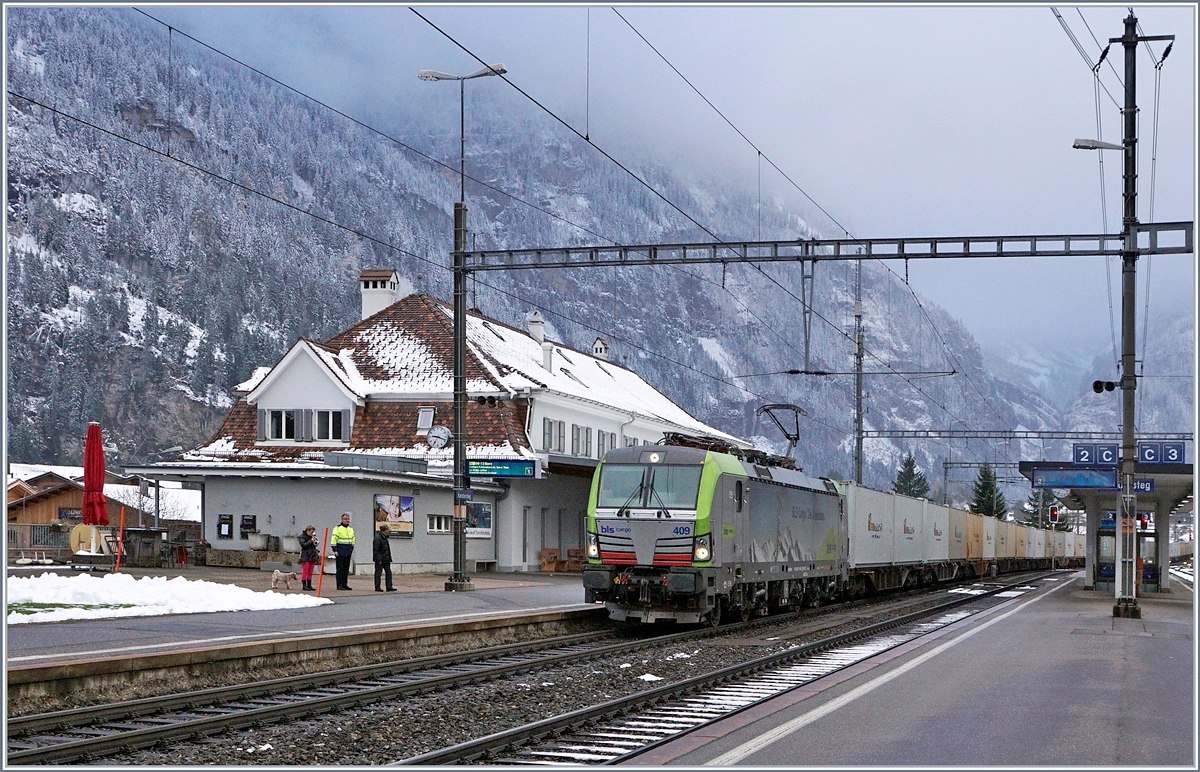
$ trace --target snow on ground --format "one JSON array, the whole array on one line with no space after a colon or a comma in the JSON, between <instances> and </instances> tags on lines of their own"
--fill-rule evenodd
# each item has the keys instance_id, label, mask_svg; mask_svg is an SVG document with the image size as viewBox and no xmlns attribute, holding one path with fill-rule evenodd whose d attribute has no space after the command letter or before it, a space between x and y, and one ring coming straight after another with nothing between
<instances>
[{"instance_id":1,"label":"snow on ground","mask_svg":"<svg viewBox=\"0 0 1200 772\"><path fill-rule=\"evenodd\" d=\"M7 621L8 625L38 622L250 610L266 610L300 608L331 604L331 600L303 594L286 594L273 591L258 592L238 586L184 578L148 577L136 578L127 574L107 574L100 576L85 574L70 576L44 573L37 576L24 577L10 576L6 581ZM32 612L13 611L14 607Z\"/></svg>"}]
</instances>

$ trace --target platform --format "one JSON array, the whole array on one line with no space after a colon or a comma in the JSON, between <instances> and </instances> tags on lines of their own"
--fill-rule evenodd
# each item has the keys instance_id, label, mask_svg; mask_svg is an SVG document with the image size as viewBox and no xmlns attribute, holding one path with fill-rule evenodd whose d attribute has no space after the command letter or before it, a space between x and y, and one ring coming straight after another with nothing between
<instances>
[{"instance_id":1,"label":"platform","mask_svg":"<svg viewBox=\"0 0 1200 772\"><path fill-rule=\"evenodd\" d=\"M1063 765L1088 768L1104 765L1195 766L1194 679L1194 595L1179 582L1171 596L1142 599L1142 619L1113 619L1111 594L1082 590L1082 572L1070 575L922 639L709 726L637 758L636 765L809 766Z\"/></svg>"},{"instance_id":2,"label":"platform","mask_svg":"<svg viewBox=\"0 0 1200 772\"><path fill-rule=\"evenodd\" d=\"M372 577L351 577L354 592L334 594L332 577L327 577L323 594L335 603L314 608L186 614L14 625L7 627L6 648L8 666L59 663L86 658L135 656L265 641L274 641L441 622L478 620L500 615L585 609L583 588L579 575L492 573L471 576L475 591L467 593L444 592L445 574L396 574L397 593L373 593ZM269 590L271 573L247 569L199 567L187 569L121 569L134 576L183 576L189 579L235 584L259 591Z\"/></svg>"}]
</instances>

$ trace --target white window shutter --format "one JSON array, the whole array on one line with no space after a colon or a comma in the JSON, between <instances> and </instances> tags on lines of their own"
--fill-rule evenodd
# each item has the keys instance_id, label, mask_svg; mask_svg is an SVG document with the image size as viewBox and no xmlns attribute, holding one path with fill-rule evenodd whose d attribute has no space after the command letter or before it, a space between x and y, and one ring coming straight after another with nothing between
<instances>
[{"instance_id":1,"label":"white window shutter","mask_svg":"<svg viewBox=\"0 0 1200 772\"><path fill-rule=\"evenodd\" d=\"M267 436L268 415L266 409L259 409L257 412L258 417L257 428L257 438L260 442L265 440Z\"/></svg>"},{"instance_id":2,"label":"white window shutter","mask_svg":"<svg viewBox=\"0 0 1200 772\"><path fill-rule=\"evenodd\" d=\"M304 441L311 442L314 438L314 411L311 409L304 409Z\"/></svg>"},{"instance_id":3,"label":"white window shutter","mask_svg":"<svg viewBox=\"0 0 1200 772\"><path fill-rule=\"evenodd\" d=\"M341 441L348 442L351 436L351 414L352 410L342 410L342 432Z\"/></svg>"}]
</instances>

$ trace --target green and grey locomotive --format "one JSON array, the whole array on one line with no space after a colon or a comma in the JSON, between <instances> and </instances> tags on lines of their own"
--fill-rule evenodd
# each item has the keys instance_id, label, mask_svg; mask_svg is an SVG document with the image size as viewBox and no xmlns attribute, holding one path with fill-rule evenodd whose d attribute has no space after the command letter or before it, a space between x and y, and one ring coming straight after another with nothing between
<instances>
[{"instance_id":1,"label":"green and grey locomotive","mask_svg":"<svg viewBox=\"0 0 1200 772\"><path fill-rule=\"evenodd\" d=\"M616 449L606 454L595 472L588 505L586 554L583 581L588 600L605 602L612 619L716 624L722 619L740 619L752 614L786 609L836 596L847 578L847 520L843 499L831 482L804 474L762 454L737 456L717 450L669 444Z\"/></svg>"}]
</instances>

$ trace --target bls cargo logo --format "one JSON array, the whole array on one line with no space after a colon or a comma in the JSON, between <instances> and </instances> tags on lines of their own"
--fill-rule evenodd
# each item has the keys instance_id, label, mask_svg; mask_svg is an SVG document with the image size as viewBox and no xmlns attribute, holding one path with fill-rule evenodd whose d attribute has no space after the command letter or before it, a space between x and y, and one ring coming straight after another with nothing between
<instances>
[{"instance_id":1,"label":"bls cargo logo","mask_svg":"<svg viewBox=\"0 0 1200 772\"><path fill-rule=\"evenodd\" d=\"M911 535L915 533L915 528L910 528L907 524L907 520L905 517L902 523L902 533L905 535Z\"/></svg>"},{"instance_id":2,"label":"bls cargo logo","mask_svg":"<svg viewBox=\"0 0 1200 772\"><path fill-rule=\"evenodd\" d=\"M872 533L872 538L880 538L879 534L883 529L883 523L875 523L873 520L873 515L869 513L867 523L867 530Z\"/></svg>"},{"instance_id":3,"label":"bls cargo logo","mask_svg":"<svg viewBox=\"0 0 1200 772\"><path fill-rule=\"evenodd\" d=\"M628 534L632 532L631 526L627 525L613 525L605 523L600 523L599 528L601 534Z\"/></svg>"},{"instance_id":4,"label":"bls cargo logo","mask_svg":"<svg viewBox=\"0 0 1200 772\"><path fill-rule=\"evenodd\" d=\"M944 535L944 534L935 524L932 529L934 537L940 537Z\"/></svg>"}]
</instances>

